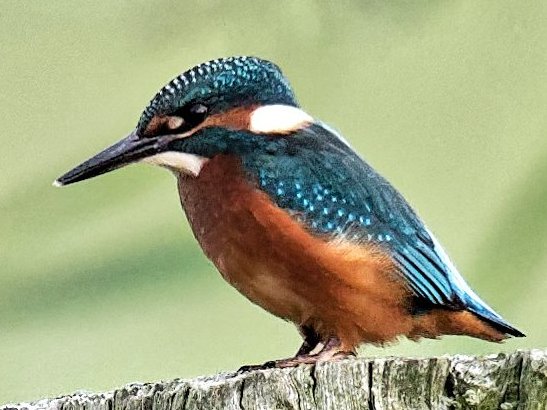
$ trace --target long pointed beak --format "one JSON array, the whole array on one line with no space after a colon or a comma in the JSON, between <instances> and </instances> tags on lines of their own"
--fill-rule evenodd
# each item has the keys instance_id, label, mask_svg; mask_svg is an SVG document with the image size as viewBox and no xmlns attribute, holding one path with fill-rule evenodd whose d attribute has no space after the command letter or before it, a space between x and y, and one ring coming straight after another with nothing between
<instances>
[{"instance_id":1,"label":"long pointed beak","mask_svg":"<svg viewBox=\"0 0 547 410\"><path fill-rule=\"evenodd\" d=\"M146 157L157 153L161 151L160 145L157 138L140 138L133 132L128 136L84 162L60 177L53 184L56 186L62 186L95 177L122 167L129 164L140 160Z\"/></svg>"}]
</instances>

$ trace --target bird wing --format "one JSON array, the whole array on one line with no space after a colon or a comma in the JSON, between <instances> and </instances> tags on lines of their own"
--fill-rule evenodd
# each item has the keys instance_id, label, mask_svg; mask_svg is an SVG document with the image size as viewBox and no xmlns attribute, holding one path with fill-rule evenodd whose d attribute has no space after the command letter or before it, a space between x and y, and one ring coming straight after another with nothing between
<instances>
[{"instance_id":1,"label":"bird wing","mask_svg":"<svg viewBox=\"0 0 547 410\"><path fill-rule=\"evenodd\" d=\"M260 188L267 193L277 205L291 213L314 233L336 237L341 236L348 240L378 244L389 250L400 269L402 276L415 295L426 305L439 305L455 308L469 308L494 321L503 320L471 290L449 259L438 242L412 209L400 193L360 157L355 152L343 138L322 123L316 123L290 136L274 138L286 138L282 143L272 144L271 150L248 156L245 160L245 166L257 177Z\"/></svg>"}]
</instances>

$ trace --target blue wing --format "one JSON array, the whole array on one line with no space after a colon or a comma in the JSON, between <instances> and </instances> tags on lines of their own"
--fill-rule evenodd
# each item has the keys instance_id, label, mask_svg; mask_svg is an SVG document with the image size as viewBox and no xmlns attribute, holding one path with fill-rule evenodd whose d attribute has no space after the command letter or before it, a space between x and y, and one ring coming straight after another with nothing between
<instances>
[{"instance_id":1,"label":"blue wing","mask_svg":"<svg viewBox=\"0 0 547 410\"><path fill-rule=\"evenodd\" d=\"M244 157L244 166L257 177L261 189L269 194L277 205L287 210L304 223L314 232L327 235L342 235L349 240L374 242L389 249L409 287L424 305L441 306L457 309L465 308L498 325L508 333L518 332L509 325L471 290L454 266L438 242L400 194L382 177L353 151L347 142L326 126L317 123L286 138L285 144L276 144L275 155L260 152Z\"/></svg>"}]
</instances>

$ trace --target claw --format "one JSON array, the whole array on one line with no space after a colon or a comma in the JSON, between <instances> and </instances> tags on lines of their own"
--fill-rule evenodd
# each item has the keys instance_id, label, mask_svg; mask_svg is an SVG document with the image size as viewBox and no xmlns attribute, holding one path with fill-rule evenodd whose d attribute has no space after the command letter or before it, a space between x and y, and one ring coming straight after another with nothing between
<instances>
[{"instance_id":1,"label":"claw","mask_svg":"<svg viewBox=\"0 0 547 410\"><path fill-rule=\"evenodd\" d=\"M260 365L250 365L242 366L238 371L238 373L243 373L256 370L261 370L275 368L284 368L295 367L304 364L314 364L318 362L342 360L356 355L354 351L345 351L340 349L340 344L339 340L335 338L331 338L325 342L321 350L317 353L313 353L298 354L294 357L278 360L268 361Z\"/></svg>"}]
</instances>

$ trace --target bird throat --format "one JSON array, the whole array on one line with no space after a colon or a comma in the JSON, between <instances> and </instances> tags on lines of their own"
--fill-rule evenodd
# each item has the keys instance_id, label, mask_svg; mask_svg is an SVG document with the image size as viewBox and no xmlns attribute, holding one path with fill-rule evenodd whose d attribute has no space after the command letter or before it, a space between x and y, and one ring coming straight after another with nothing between
<instances>
[{"instance_id":1,"label":"bird throat","mask_svg":"<svg viewBox=\"0 0 547 410\"><path fill-rule=\"evenodd\" d=\"M207 158L192 154L173 151L168 151L144 158L142 162L167 168L177 174L181 173L187 175L194 177L197 177L208 160Z\"/></svg>"}]
</instances>

